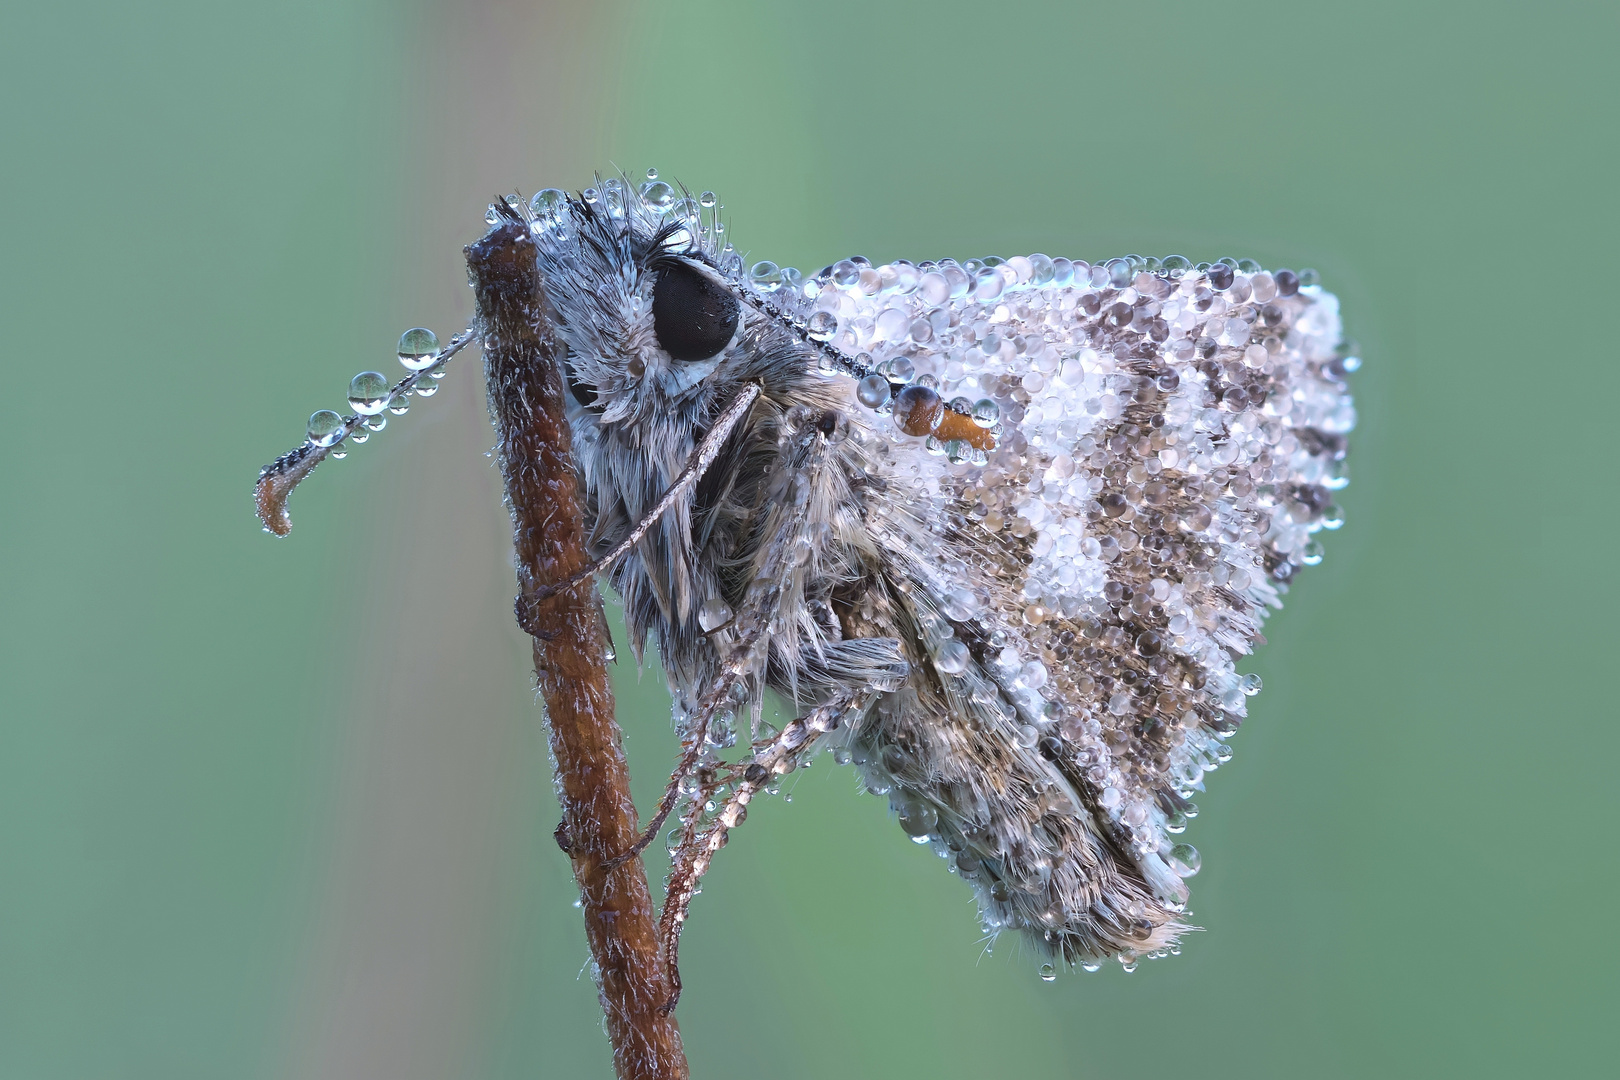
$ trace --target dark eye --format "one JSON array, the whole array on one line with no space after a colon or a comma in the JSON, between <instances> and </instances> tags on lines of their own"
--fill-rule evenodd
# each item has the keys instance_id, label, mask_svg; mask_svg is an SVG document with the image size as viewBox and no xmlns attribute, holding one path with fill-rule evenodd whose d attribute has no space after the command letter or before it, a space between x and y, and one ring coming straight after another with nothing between
<instances>
[{"instance_id":1,"label":"dark eye","mask_svg":"<svg viewBox=\"0 0 1620 1080\"><path fill-rule=\"evenodd\" d=\"M661 266L653 290L652 310L655 334L660 345L677 361L704 360L720 352L735 333L739 317L739 301L725 285L687 263L671 260Z\"/></svg>"}]
</instances>

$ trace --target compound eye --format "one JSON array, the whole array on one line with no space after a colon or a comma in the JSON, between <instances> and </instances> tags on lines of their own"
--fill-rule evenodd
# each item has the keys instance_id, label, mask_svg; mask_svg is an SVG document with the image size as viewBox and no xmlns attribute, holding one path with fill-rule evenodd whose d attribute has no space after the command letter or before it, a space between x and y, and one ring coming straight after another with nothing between
<instances>
[{"instance_id":1,"label":"compound eye","mask_svg":"<svg viewBox=\"0 0 1620 1080\"><path fill-rule=\"evenodd\" d=\"M740 309L739 301L726 285L684 261L670 260L660 265L653 289L652 313L655 334L661 347L676 361L692 361L708 359L721 351L734 335L738 324Z\"/></svg>"}]
</instances>

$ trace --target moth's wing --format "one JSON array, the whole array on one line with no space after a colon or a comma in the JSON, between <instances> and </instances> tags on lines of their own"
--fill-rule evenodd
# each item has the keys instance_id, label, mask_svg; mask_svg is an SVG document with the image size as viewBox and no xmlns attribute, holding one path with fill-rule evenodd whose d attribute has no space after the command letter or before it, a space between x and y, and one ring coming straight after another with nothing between
<instances>
[{"instance_id":1,"label":"moth's wing","mask_svg":"<svg viewBox=\"0 0 1620 1080\"><path fill-rule=\"evenodd\" d=\"M971 443L932 443L902 434L888 417L875 422L888 474L915 485L917 503L907 511L932 538L910 540L921 609L938 611L953 633L918 632L946 686L983 673L1015 711L1021 736L1072 785L1105 841L1172 911L1183 903L1198 853L1176 839L1193 812L1189 799L1230 752L1222 740L1238 726L1259 680L1236 673L1235 660L1261 642L1260 625L1301 568L1321 558L1313 533L1340 521L1332 500L1354 412L1345 384L1336 298L1286 272L1121 272L1120 266L1059 268L1040 255L982 270L971 293L940 296L949 269L923 267L918 287L874 292L829 283L808 303L839 315L836 346L911 366L912 381L927 379L960 411L998 417L985 461ZM972 665L959 672L956 641L967 647Z\"/></svg>"}]
</instances>

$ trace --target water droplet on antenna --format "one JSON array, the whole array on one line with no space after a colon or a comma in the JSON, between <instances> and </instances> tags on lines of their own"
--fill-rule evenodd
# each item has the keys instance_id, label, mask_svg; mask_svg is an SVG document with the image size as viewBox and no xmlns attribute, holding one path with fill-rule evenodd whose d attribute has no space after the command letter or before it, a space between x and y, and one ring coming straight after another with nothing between
<instances>
[{"instance_id":1,"label":"water droplet on antenna","mask_svg":"<svg viewBox=\"0 0 1620 1080\"><path fill-rule=\"evenodd\" d=\"M358 415L367 416L376 415L386 408L389 392L389 384L386 378L380 373L368 371L357 374L351 381L348 393L348 401Z\"/></svg>"},{"instance_id":2,"label":"water droplet on antenna","mask_svg":"<svg viewBox=\"0 0 1620 1080\"><path fill-rule=\"evenodd\" d=\"M330 410L319 410L310 416L307 427L309 441L315 445L325 447L333 445L342 437L343 427L343 418L337 413Z\"/></svg>"},{"instance_id":3,"label":"water droplet on antenna","mask_svg":"<svg viewBox=\"0 0 1620 1080\"><path fill-rule=\"evenodd\" d=\"M891 390L888 378L879 374L872 374L861 379L857 386L857 397L861 404L871 409L880 408L889 400Z\"/></svg>"},{"instance_id":4,"label":"water droplet on antenna","mask_svg":"<svg viewBox=\"0 0 1620 1080\"><path fill-rule=\"evenodd\" d=\"M403 366L412 371L420 370L431 365L440 347L437 337L430 329L418 327L407 330L401 337L398 348L398 357Z\"/></svg>"}]
</instances>

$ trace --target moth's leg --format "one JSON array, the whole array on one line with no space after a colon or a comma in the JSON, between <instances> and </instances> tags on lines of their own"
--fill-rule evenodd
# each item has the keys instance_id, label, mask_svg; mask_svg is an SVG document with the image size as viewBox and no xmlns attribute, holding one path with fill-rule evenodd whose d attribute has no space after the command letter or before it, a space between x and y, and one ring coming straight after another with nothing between
<instances>
[{"instance_id":1,"label":"moth's leg","mask_svg":"<svg viewBox=\"0 0 1620 1080\"><path fill-rule=\"evenodd\" d=\"M763 669L770 643L770 628L779 618L787 592L786 583L791 574L804 569L799 560L798 542L805 535L814 506L809 494L813 478L832 461L828 434L837 423L814 417L797 432L782 459L780 482L786 496L771 524L772 531L755 560L752 582L734 622L734 643L724 658L719 672L705 690L687 736L687 745L670 778L651 823L634 845L605 865L611 870L649 846L678 802L680 781L696 766L714 716L731 701L733 688L743 679Z\"/></svg>"},{"instance_id":2,"label":"moth's leg","mask_svg":"<svg viewBox=\"0 0 1620 1080\"><path fill-rule=\"evenodd\" d=\"M553 594L570 589L587 579L610 568L639 542L659 519L700 480L718 456L728 437L750 410L762 391L760 384L748 382L726 407L689 459L679 475L654 506L610 552L561 582L539 587L528 600L529 621L532 621L532 609ZM520 625L526 621L520 616Z\"/></svg>"},{"instance_id":3,"label":"moth's leg","mask_svg":"<svg viewBox=\"0 0 1620 1080\"><path fill-rule=\"evenodd\" d=\"M672 773L654 816L640 837L625 851L604 863L604 870L610 871L637 855L650 844L673 810L680 797L679 784L697 764L714 717L731 699L733 687L756 667L756 654L769 620L762 619L746 629L721 670L709 687L700 703L689 731L686 748Z\"/></svg>"},{"instance_id":4,"label":"moth's leg","mask_svg":"<svg viewBox=\"0 0 1620 1080\"><path fill-rule=\"evenodd\" d=\"M789 771L823 734L841 726L845 716L862 712L877 694L874 689L844 690L834 700L789 723L774 738L757 745L751 758L728 768L729 775L736 780L736 788L704 828L700 810L695 809L685 827L680 845L675 852L659 926L660 945L672 994L660 1009L666 1015L676 1006L682 987L678 965L679 937L692 899L716 852L726 843L730 830L741 823L752 797L775 777ZM719 787L719 782L699 793L700 800Z\"/></svg>"}]
</instances>

